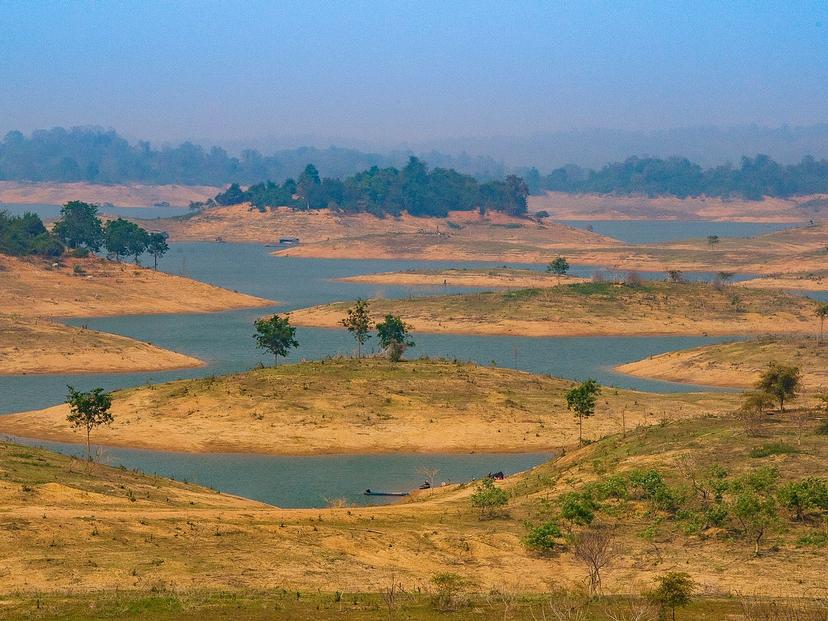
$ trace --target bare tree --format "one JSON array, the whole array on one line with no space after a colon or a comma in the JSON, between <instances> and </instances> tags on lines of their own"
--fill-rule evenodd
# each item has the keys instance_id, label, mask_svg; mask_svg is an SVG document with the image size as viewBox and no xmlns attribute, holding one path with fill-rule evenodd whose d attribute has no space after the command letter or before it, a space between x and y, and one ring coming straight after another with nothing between
<instances>
[{"instance_id":1,"label":"bare tree","mask_svg":"<svg viewBox=\"0 0 828 621\"><path fill-rule=\"evenodd\" d=\"M585 566L588 572L589 588L590 595L594 596L602 592L601 573L616 558L618 554L614 541L614 536L606 527L595 527L584 531L576 538L574 549L574 558Z\"/></svg>"},{"instance_id":2,"label":"bare tree","mask_svg":"<svg viewBox=\"0 0 828 621\"><path fill-rule=\"evenodd\" d=\"M395 574L391 574L389 583L381 591L381 595L387 611L388 621L394 621L401 605L401 599L405 594L402 584L397 579Z\"/></svg>"},{"instance_id":3,"label":"bare tree","mask_svg":"<svg viewBox=\"0 0 828 621\"><path fill-rule=\"evenodd\" d=\"M428 483L430 487L434 487L434 483L436 478L440 471L437 467L423 466L417 469L417 475L423 477L426 483Z\"/></svg>"}]
</instances>

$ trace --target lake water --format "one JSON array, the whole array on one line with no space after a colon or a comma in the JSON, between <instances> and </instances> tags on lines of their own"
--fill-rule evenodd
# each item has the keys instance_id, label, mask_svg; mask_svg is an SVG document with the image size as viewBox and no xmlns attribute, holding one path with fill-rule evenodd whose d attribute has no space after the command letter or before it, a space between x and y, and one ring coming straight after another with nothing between
<instances>
[{"instance_id":1,"label":"lake water","mask_svg":"<svg viewBox=\"0 0 828 621\"><path fill-rule=\"evenodd\" d=\"M721 237L753 237L800 225L804 223L767 223L745 222L697 221L643 221L639 220L623 221L587 221L569 220L562 223L579 228L587 229L591 227L594 232L629 243L652 243L676 241L698 238L705 238L710 235L717 235Z\"/></svg>"},{"instance_id":2,"label":"lake water","mask_svg":"<svg viewBox=\"0 0 828 621\"><path fill-rule=\"evenodd\" d=\"M74 324L134 337L204 359L207 367L180 371L116 374L0 377L0 414L43 407L63 401L69 382L81 390L101 386L107 389L245 370L270 359L254 348L252 321L259 315L355 297L400 297L471 290L451 287L401 287L335 282L335 278L366 273L421 268L493 266L483 263L321 260L270 256L271 248L247 244L176 243L158 265L163 270L279 301L278 307L196 315L146 315L70 320ZM285 457L234 455L199 455L107 448L110 462L189 481L283 506L323 506L326 499L345 497L351 502L385 502L389 499L361 497L364 488L386 491L406 490L419 483L418 466L438 466L441 479L458 481L475 478L497 469L513 472L541 463L548 455L416 455ZM612 366L667 351L725 340L721 338L691 337L619 337L551 338L415 334L417 345L409 354L461 359L577 379L593 377L605 385L660 391L688 391L696 387L629 377L612 372ZM288 360L311 359L354 352L354 342L345 330L298 328L300 347ZM68 452L79 452L79 446L38 442ZM572 273L588 275L591 269L575 266Z\"/></svg>"},{"instance_id":3,"label":"lake water","mask_svg":"<svg viewBox=\"0 0 828 621\"><path fill-rule=\"evenodd\" d=\"M151 207L131 208L112 206L103 206L99 209L101 214L119 217L146 219L165 218L184 215L190 211L187 207ZM59 215L62 205L42 204L0 203L0 210L5 210L14 215L21 215L27 212L35 213L43 219L56 219Z\"/></svg>"}]
</instances>

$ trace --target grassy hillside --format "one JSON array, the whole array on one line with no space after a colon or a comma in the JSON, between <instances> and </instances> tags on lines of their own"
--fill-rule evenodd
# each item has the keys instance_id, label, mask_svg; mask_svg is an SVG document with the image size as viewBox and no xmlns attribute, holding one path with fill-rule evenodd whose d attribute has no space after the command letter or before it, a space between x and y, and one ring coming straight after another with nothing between
<instances>
[{"instance_id":1,"label":"grassy hillside","mask_svg":"<svg viewBox=\"0 0 828 621\"><path fill-rule=\"evenodd\" d=\"M549 273L536 270L503 268L480 269L470 268L454 268L438 270L413 269L402 272L393 272L359 275L341 278L340 281L364 283L421 286L460 286L502 288L510 289L534 287L550 287L564 283L587 282L589 279L570 276L559 277Z\"/></svg>"},{"instance_id":2,"label":"grassy hillside","mask_svg":"<svg viewBox=\"0 0 828 621\"><path fill-rule=\"evenodd\" d=\"M340 358L267 368L226 376L179 381L118 391L114 395L114 424L96 431L95 440L104 444L186 451L223 451L283 454L411 451L415 452L538 451L571 444L577 440L577 420L566 408L565 393L573 382L524 372L445 360L421 360L393 363L386 360ZM586 437L599 437L622 429L622 414L628 428L669 418L687 418L735 408L736 395L719 393L663 395L605 388L598 407L601 414L584 423ZM76 442L80 436L66 423L67 407L63 405L37 412L0 417L0 430L16 435Z\"/></svg>"},{"instance_id":3,"label":"grassy hillside","mask_svg":"<svg viewBox=\"0 0 828 621\"><path fill-rule=\"evenodd\" d=\"M828 390L828 345L817 345L816 338L807 338L768 338L710 345L691 349L665 353L617 367L619 371L637 376L690 383L747 388L753 386L769 363L773 361L800 367L805 390L809 392Z\"/></svg>"},{"instance_id":4,"label":"grassy hillside","mask_svg":"<svg viewBox=\"0 0 828 621\"><path fill-rule=\"evenodd\" d=\"M602 573L605 593L641 593L651 588L653 577L669 571L687 571L699 585L700 600L681 618L742 618L738 598L722 599L736 592L753 594L761 583L761 597L816 596L824 585L826 509L808 508L802 520L776 498L787 483L825 475L828 435L817 433L818 420L808 424L800 445L796 443L797 424L793 413L769 417L759 436L747 436L737 421L727 418L704 418L660 425L606 438L497 485L509 495L506 507L484 520L469 500L477 484L436 489L390 507L313 510L278 510L189 486L99 466L88 471L82 463L46 452L7 444L0 445L0 497L6 510L0 516L6 536L0 538L2 611L17 618L46 618L68 609L67 618L80 618L91 607L119 618L196 618L198 612L255 620L279 613L298 618L370 619L382 614L384 600L376 594L396 580L412 595L399 598L400 618L431 619L446 615L435 611L433 575L450 571L464 580L452 618L538 619L542 607L550 619L560 599L545 594L562 589L578 592L586 571L573 557L574 539L597 525L609 532L618 553ZM773 480L771 520L754 555L754 533L736 518L736 491L754 479ZM544 555L523 545L533 527L553 519L562 528L554 549ZM590 499L591 526L566 519L565 505ZM582 618L608 620L605 608L621 607L621 600L598 599ZM700 493L721 482L722 503ZM565 604L580 607L585 600L578 595Z\"/></svg>"},{"instance_id":5,"label":"grassy hillside","mask_svg":"<svg viewBox=\"0 0 828 621\"><path fill-rule=\"evenodd\" d=\"M818 325L815 315L816 301L773 291L744 289L732 286L720 287L699 283L672 284L646 281L636 286L614 283L581 283L548 288L389 300L371 300L371 313L376 320L388 313L399 315L420 331L479 334L510 334L526 336L548 336L698 334L727 335L784 332L815 332ZM324 327L337 327L351 303L341 302L292 312L291 317L295 324Z\"/></svg>"}]
</instances>

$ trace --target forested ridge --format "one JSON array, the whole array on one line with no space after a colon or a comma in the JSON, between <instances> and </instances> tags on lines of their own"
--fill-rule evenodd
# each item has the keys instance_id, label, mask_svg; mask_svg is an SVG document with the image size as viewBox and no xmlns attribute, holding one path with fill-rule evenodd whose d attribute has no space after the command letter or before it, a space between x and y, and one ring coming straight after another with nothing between
<instances>
[{"instance_id":1,"label":"forested ridge","mask_svg":"<svg viewBox=\"0 0 828 621\"><path fill-rule=\"evenodd\" d=\"M517 216L527 213L528 188L521 177L511 175L502 181L489 181L481 184L472 176L459 173L452 169L439 168L429 169L426 163L412 156L403 169L374 167L343 179L327 177L321 178L315 165L308 165L297 179L288 179L282 184L271 181L257 183L244 190L236 183L215 197L215 203L222 205L249 203L261 210L271 207L287 206L296 209L320 209L327 208L348 213L366 212L381 217L387 214L395 216L405 212L415 216L429 216L444 217L451 211L498 211Z\"/></svg>"},{"instance_id":2,"label":"forested ridge","mask_svg":"<svg viewBox=\"0 0 828 621\"><path fill-rule=\"evenodd\" d=\"M324 178L345 180L366 174L375 167L380 171L402 167L411 154L400 152L381 154L335 147L320 149L308 147L278 151L268 156L249 149L234 157L219 147L206 148L190 142L157 148L144 140L132 144L112 130L85 128L38 130L27 136L18 131L9 131L0 143L0 180L44 182L65 182L175 184L196 185L259 184L269 179L280 185L312 161ZM568 165L547 172L527 167L514 170L517 176L524 178L531 193L536 194L549 190L562 192L684 197L697 196L740 197L759 201L763 196L780 197L828 193L828 160L806 156L797 164L780 164L764 154L742 158L740 162L704 168L684 157L631 157L621 162L611 163L597 170ZM449 170L473 176L481 183L505 178L509 171L506 166L489 157L429 152L425 158L438 170ZM367 207L378 201L362 201Z\"/></svg>"}]
</instances>

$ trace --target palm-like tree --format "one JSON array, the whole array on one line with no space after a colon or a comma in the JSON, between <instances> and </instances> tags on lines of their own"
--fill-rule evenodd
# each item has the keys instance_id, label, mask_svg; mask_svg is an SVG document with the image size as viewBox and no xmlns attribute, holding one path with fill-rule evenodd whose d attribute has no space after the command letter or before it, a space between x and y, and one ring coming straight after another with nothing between
<instances>
[{"instance_id":1,"label":"palm-like tree","mask_svg":"<svg viewBox=\"0 0 828 621\"><path fill-rule=\"evenodd\" d=\"M828 317L828 303L820 303L815 312L816 316L820 319L820 326L818 340L818 344L822 343L823 338L823 334L824 322L827 315Z\"/></svg>"}]
</instances>

